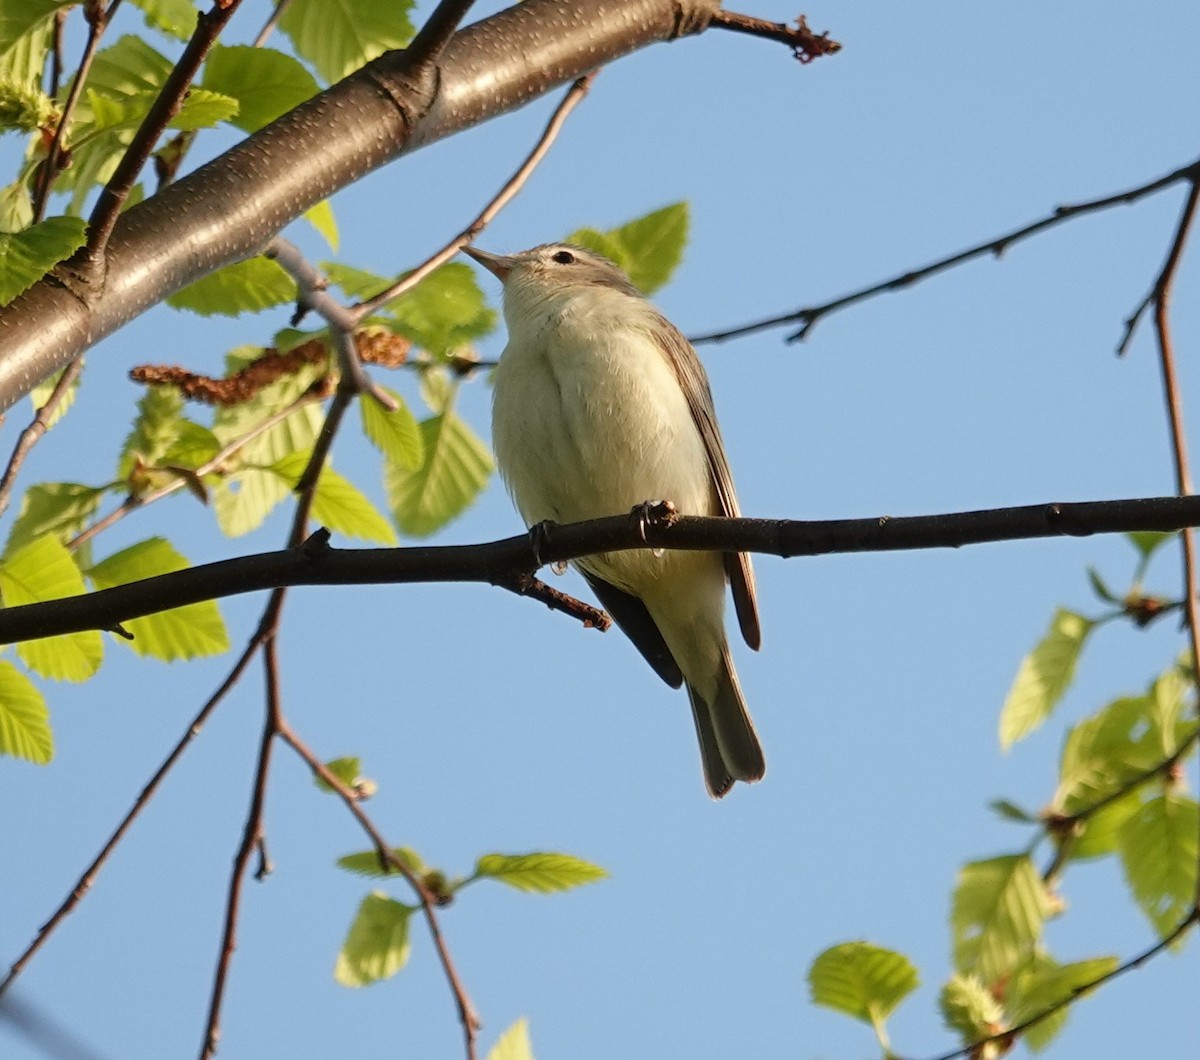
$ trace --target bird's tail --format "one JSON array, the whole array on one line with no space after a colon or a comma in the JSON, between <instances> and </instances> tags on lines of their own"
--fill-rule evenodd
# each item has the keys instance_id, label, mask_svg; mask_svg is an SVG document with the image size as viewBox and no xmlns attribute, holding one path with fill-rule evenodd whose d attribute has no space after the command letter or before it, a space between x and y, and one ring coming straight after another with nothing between
<instances>
[{"instance_id":1,"label":"bird's tail","mask_svg":"<svg viewBox=\"0 0 1200 1060\"><path fill-rule=\"evenodd\" d=\"M722 798L736 781L753 782L761 779L765 772L765 759L726 644L722 649L721 663L714 694L707 701L691 683L687 686L699 742L706 785L713 798Z\"/></svg>"}]
</instances>

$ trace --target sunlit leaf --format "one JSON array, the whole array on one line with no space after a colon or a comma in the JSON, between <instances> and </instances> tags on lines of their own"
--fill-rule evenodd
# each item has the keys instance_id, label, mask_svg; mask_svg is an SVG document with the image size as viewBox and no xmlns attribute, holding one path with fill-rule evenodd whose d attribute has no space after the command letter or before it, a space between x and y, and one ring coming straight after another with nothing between
<instances>
[{"instance_id":1,"label":"sunlit leaf","mask_svg":"<svg viewBox=\"0 0 1200 1060\"><path fill-rule=\"evenodd\" d=\"M11 528L5 550L6 557L43 535L52 535L63 542L79 533L90 521L97 509L105 490L81 484L48 482L34 485L27 490L23 498L19 516Z\"/></svg>"},{"instance_id":2,"label":"sunlit leaf","mask_svg":"<svg viewBox=\"0 0 1200 1060\"><path fill-rule=\"evenodd\" d=\"M1113 970L1118 964L1117 957L1102 957L1061 965L1045 954L1039 954L1014 974L1006 992L1006 1005L1011 1025L1021 1024L1065 1001L1086 995L1085 988ZM1022 1037L1030 1049L1037 1051L1044 1049L1065 1026L1068 1016L1068 1007L1062 1007L1023 1032Z\"/></svg>"},{"instance_id":3,"label":"sunlit leaf","mask_svg":"<svg viewBox=\"0 0 1200 1060\"><path fill-rule=\"evenodd\" d=\"M293 57L275 49L237 45L233 46L217 46L207 58L201 83L203 87L232 98L238 102L239 108L231 123L247 132L255 132L317 93L319 86L309 71Z\"/></svg>"},{"instance_id":4,"label":"sunlit leaf","mask_svg":"<svg viewBox=\"0 0 1200 1060\"><path fill-rule=\"evenodd\" d=\"M408 960L410 945L408 927L412 909L380 892L375 892L364 899L350 928L336 962L334 974L337 982L349 987L361 987L389 978L398 972Z\"/></svg>"},{"instance_id":5,"label":"sunlit leaf","mask_svg":"<svg viewBox=\"0 0 1200 1060\"><path fill-rule=\"evenodd\" d=\"M208 600L126 621L124 626L134 639L119 639L138 654L168 661L212 656L227 651L229 646L228 635L216 601ZM114 554L92 568L88 573L97 590L186 569L190 563L163 538L150 538Z\"/></svg>"},{"instance_id":6,"label":"sunlit leaf","mask_svg":"<svg viewBox=\"0 0 1200 1060\"><path fill-rule=\"evenodd\" d=\"M203 316L236 316L294 302L297 297L297 288L294 280L276 261L262 257L255 257L218 269L167 297L166 303L176 309L188 310Z\"/></svg>"},{"instance_id":7,"label":"sunlit leaf","mask_svg":"<svg viewBox=\"0 0 1200 1060\"><path fill-rule=\"evenodd\" d=\"M290 37L297 53L313 65L325 82L334 83L386 51L407 46L414 31L408 16L414 0L399 0L395 3L381 4L376 0L294 0L280 19L280 29Z\"/></svg>"},{"instance_id":8,"label":"sunlit leaf","mask_svg":"<svg viewBox=\"0 0 1200 1060\"><path fill-rule=\"evenodd\" d=\"M1165 936L1183 920L1195 896L1198 855L1198 830L1200 815L1196 801L1175 790L1169 790L1146 802L1122 824L1118 834L1118 846L1125 875L1135 899L1160 936Z\"/></svg>"},{"instance_id":9,"label":"sunlit leaf","mask_svg":"<svg viewBox=\"0 0 1200 1060\"><path fill-rule=\"evenodd\" d=\"M55 537L47 535L39 538L5 556L0 565L0 595L7 607L80 595L85 591L83 578L72 556ZM27 666L42 676L56 680L81 681L88 679L99 669L103 655L103 641L98 630L80 632L23 642L17 645L17 652Z\"/></svg>"},{"instance_id":10,"label":"sunlit leaf","mask_svg":"<svg viewBox=\"0 0 1200 1060\"><path fill-rule=\"evenodd\" d=\"M559 853L531 853L522 855L487 854L479 858L475 870L476 877L495 879L519 890L527 892L548 893L563 891L605 878L609 875L603 868L573 856Z\"/></svg>"},{"instance_id":11,"label":"sunlit leaf","mask_svg":"<svg viewBox=\"0 0 1200 1060\"><path fill-rule=\"evenodd\" d=\"M1125 535L1138 551L1144 561L1148 561L1155 551L1169 540L1176 536L1176 532L1144 531L1134 531Z\"/></svg>"},{"instance_id":12,"label":"sunlit leaf","mask_svg":"<svg viewBox=\"0 0 1200 1060\"><path fill-rule=\"evenodd\" d=\"M396 543L396 535L388 521L360 490L327 465L322 469L313 498L312 514L314 519L331 530L344 535L390 545ZM277 462L271 467L291 488L295 487L309 460L309 453L292 453Z\"/></svg>"},{"instance_id":13,"label":"sunlit leaf","mask_svg":"<svg viewBox=\"0 0 1200 1060\"><path fill-rule=\"evenodd\" d=\"M411 290L389 304L383 311L395 320L394 330L422 348L440 356L449 354L492 331L496 323L496 312L489 306L470 266L457 262L442 265Z\"/></svg>"},{"instance_id":14,"label":"sunlit leaf","mask_svg":"<svg viewBox=\"0 0 1200 1060\"><path fill-rule=\"evenodd\" d=\"M587 247L615 261L627 274L636 287L644 294L650 294L664 285L681 262L687 238L689 221L687 202L679 202L657 210L617 228L605 231L588 228L578 229L568 237L567 241Z\"/></svg>"},{"instance_id":15,"label":"sunlit leaf","mask_svg":"<svg viewBox=\"0 0 1200 1060\"><path fill-rule=\"evenodd\" d=\"M390 389L380 388L396 402L396 409L390 412L368 397L363 397L358 403L364 433L382 454L398 466L409 471L415 471L421 467L424 457L424 442L420 427L402 397Z\"/></svg>"},{"instance_id":16,"label":"sunlit leaf","mask_svg":"<svg viewBox=\"0 0 1200 1060\"><path fill-rule=\"evenodd\" d=\"M917 969L903 954L863 941L854 941L833 946L818 955L809 969L808 980L813 1002L841 1012L879 1027L906 996L920 984Z\"/></svg>"},{"instance_id":17,"label":"sunlit leaf","mask_svg":"<svg viewBox=\"0 0 1200 1060\"><path fill-rule=\"evenodd\" d=\"M1042 881L1027 854L1003 856L967 864L960 872L953 899L951 918L954 940L954 960L956 969L965 974L976 974L986 986L997 983L1025 959L1041 936L1044 921L1051 909L1051 903Z\"/></svg>"},{"instance_id":18,"label":"sunlit leaf","mask_svg":"<svg viewBox=\"0 0 1200 1060\"><path fill-rule=\"evenodd\" d=\"M1047 634L1023 661L1001 711L1000 724L1000 743L1006 749L1041 725L1055 707L1073 678L1078 658L1093 623L1081 615L1060 608L1054 616Z\"/></svg>"},{"instance_id":19,"label":"sunlit leaf","mask_svg":"<svg viewBox=\"0 0 1200 1060\"><path fill-rule=\"evenodd\" d=\"M487 1055L486 1060L534 1060L526 1019L522 1017L504 1031Z\"/></svg>"},{"instance_id":20,"label":"sunlit leaf","mask_svg":"<svg viewBox=\"0 0 1200 1060\"><path fill-rule=\"evenodd\" d=\"M486 484L493 468L491 457L486 447L452 409L422 422L420 427L424 450L424 460L419 468L412 470L388 460L385 466L385 487L393 517L402 533L419 537L431 534L459 515L471 505Z\"/></svg>"},{"instance_id":21,"label":"sunlit leaf","mask_svg":"<svg viewBox=\"0 0 1200 1060\"><path fill-rule=\"evenodd\" d=\"M189 0L131 0L141 10L147 24L169 36L182 40L188 40L196 28L198 11L195 5Z\"/></svg>"},{"instance_id":22,"label":"sunlit leaf","mask_svg":"<svg viewBox=\"0 0 1200 1060\"><path fill-rule=\"evenodd\" d=\"M337 863L339 867L354 873L370 877L381 877L400 875L400 870L390 864L385 867L381 866L379 852L373 849L344 856L338 859ZM392 854L414 874L423 874L426 870L424 863L415 851L407 847L392 848Z\"/></svg>"},{"instance_id":23,"label":"sunlit leaf","mask_svg":"<svg viewBox=\"0 0 1200 1060\"><path fill-rule=\"evenodd\" d=\"M86 227L83 219L72 217L52 217L16 233L0 233L0 305L9 302L40 279L55 265L68 257L85 243Z\"/></svg>"},{"instance_id":24,"label":"sunlit leaf","mask_svg":"<svg viewBox=\"0 0 1200 1060\"><path fill-rule=\"evenodd\" d=\"M0 754L24 759L39 764L46 764L53 758L54 747L47 706L41 693L28 678L9 662L0 659Z\"/></svg>"},{"instance_id":25,"label":"sunlit leaf","mask_svg":"<svg viewBox=\"0 0 1200 1060\"><path fill-rule=\"evenodd\" d=\"M956 973L944 985L939 996L939 1008L946 1025L957 1032L965 1044L969 1044L1003 1030L1004 1013L1001 1004L976 976Z\"/></svg>"}]
</instances>

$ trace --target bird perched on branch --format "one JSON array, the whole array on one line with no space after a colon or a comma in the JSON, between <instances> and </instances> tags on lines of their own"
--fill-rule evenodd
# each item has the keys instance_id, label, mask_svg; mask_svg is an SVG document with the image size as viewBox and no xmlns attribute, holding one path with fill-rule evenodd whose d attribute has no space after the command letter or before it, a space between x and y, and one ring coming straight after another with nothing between
<instances>
[{"instance_id":1,"label":"bird perched on branch","mask_svg":"<svg viewBox=\"0 0 1200 1060\"><path fill-rule=\"evenodd\" d=\"M651 500L669 500L683 515L738 516L738 505L707 379L696 352L680 332L645 299L616 264L589 250L569 244L548 244L506 257L469 247L465 251L501 281L508 342L495 373L492 429L497 465L522 517L531 528L544 521L567 523L614 515ZM574 562L607 610L662 679L673 687L688 686L707 788L718 799L737 781L755 782L765 774L764 757L733 666L724 627L725 587L730 584L744 640L756 650L761 642L752 568L747 554L644 550L589 555Z\"/></svg>"}]
</instances>

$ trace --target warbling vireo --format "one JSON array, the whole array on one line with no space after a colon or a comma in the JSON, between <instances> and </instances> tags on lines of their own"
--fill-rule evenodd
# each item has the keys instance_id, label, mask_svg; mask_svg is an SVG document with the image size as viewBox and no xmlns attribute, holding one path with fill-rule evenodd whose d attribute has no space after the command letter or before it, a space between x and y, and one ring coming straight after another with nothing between
<instances>
[{"instance_id":1,"label":"warbling vireo","mask_svg":"<svg viewBox=\"0 0 1200 1060\"><path fill-rule=\"evenodd\" d=\"M684 514L738 516L738 506L707 378L692 345L638 291L615 263L579 246L552 243L506 257L467 247L466 252L501 280L509 340L495 372L492 429L497 465L524 520L530 527L547 520L566 523L623 513L646 501L669 500ZM574 562L607 610L662 679L675 688L687 683L707 786L713 797L722 797L736 780L752 782L764 776L764 758L732 663L723 622L726 580L731 583L737 616L747 644L759 648L760 632L752 568L748 554L637 550L594 555Z\"/></svg>"}]
</instances>

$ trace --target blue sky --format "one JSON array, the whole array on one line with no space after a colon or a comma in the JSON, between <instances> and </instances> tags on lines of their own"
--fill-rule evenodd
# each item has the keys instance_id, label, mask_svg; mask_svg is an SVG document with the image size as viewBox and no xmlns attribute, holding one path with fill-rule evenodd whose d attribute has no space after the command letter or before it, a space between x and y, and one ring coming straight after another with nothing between
<instances>
[{"instance_id":1,"label":"blue sky","mask_svg":"<svg viewBox=\"0 0 1200 1060\"><path fill-rule=\"evenodd\" d=\"M565 895L539 897L478 885L442 914L445 933L491 1040L518 1016L528 1016L536 1055L546 1057L862 1057L876 1054L869 1028L807 1003L806 968L827 945L860 937L908 954L923 982L890 1022L895 1050L930 1057L955 1045L936 1014L937 989L949 970L948 900L961 863L1024 848L1028 834L986 810L996 796L1038 808L1051 796L1064 728L1120 694L1142 690L1183 648L1177 629L1103 629L1054 721L1005 755L996 740L998 710L1018 665L1060 604L1095 611L1084 573L1090 563L1121 586L1135 553L1118 537L989 545L948 551L757 561L765 645L734 655L769 758L766 781L714 804L704 794L685 698L662 685L617 632L603 636L502 591L469 585L297 591L290 596L282 640L286 714L322 757L360 754L380 793L367 807L387 836L454 874L488 851L564 850L604 865L612 878ZM904 8L880 1L806 9L811 24L844 42L841 55L801 68L779 46L718 32L647 51L607 68L528 187L479 242L501 252L555 239L580 226L611 227L672 201L689 201L693 228L682 268L655 300L685 332L698 333L822 301L1036 219L1055 206L1140 184L1194 159L1200 10L1188 3L964 5L947 1ZM1112 355L1124 320L1157 274L1182 201L1183 188L1070 224L1008 252L828 318L799 346L774 332L703 350L745 514L802 518L864 517L1170 493L1172 474L1153 345L1144 328L1123 361ZM241 835L261 719L261 675L254 669L201 736L81 906L28 969L18 993L108 1059L193 1055L199 1046L231 858ZM275 874L247 888L223 1029L222 1058L380 1053L424 1058L461 1055L454 1009L425 933L415 928L412 962L394 981L352 992L332 982L333 957L367 883L334 868L335 858L366 846L346 812L281 748L272 777L266 821ZM114 645L98 681L49 689L59 753L51 767L1 762L0 956L10 960L54 907L230 663L140 664ZM335 198L345 262L387 273L411 266L464 226L526 153L554 102L547 99L374 174ZM125 371L148 360L214 370L229 347L268 340L288 314L205 322L160 308L95 349L79 407L40 446L26 479L107 480L138 394ZM1050 1056L1182 1055L1194 1039L1195 942L1082 1001ZM1062 889L1070 908L1047 931L1060 960L1135 953L1154 940L1113 861L1072 867ZM222 540L206 511L182 495L115 528L99 555L154 533L168 536L195 562L279 547L287 530L282 512L246 540ZM1200 423L1200 265L1192 252L1179 277L1174 317L1188 422ZM521 529L502 487L497 483L436 542L490 541ZM365 444L347 434L334 463L382 502L377 465ZM261 600L223 604L236 646L253 632ZM461 410L486 438L488 388L468 387ZM1180 581L1174 551L1163 550L1150 584L1171 595ZM0 1023L0 1052L17 1060L41 1056ZM763 0L752 13L784 20L795 6ZM327 254L300 225L293 234L316 258ZM4 424L6 445L23 425L20 411ZM574 574L553 584L586 593ZM414 396L413 378L386 381ZM480 352L500 353L499 331Z\"/></svg>"}]
</instances>

